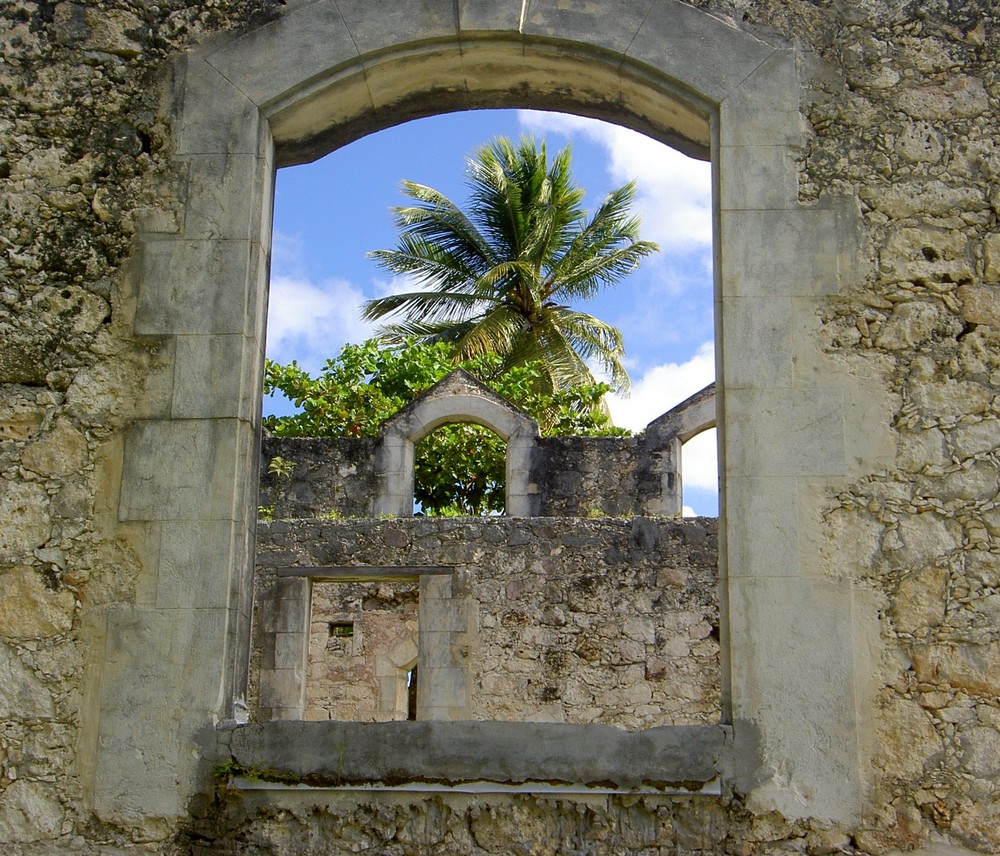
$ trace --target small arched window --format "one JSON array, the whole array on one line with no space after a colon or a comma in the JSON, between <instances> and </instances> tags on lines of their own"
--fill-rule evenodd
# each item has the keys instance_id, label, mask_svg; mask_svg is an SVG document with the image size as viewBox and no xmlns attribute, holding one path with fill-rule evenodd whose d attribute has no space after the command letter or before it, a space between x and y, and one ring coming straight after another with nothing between
<instances>
[{"instance_id":1,"label":"small arched window","mask_svg":"<svg viewBox=\"0 0 1000 856\"><path fill-rule=\"evenodd\" d=\"M503 514L506 506L506 468L507 444L498 434L478 424L447 424L436 429L416 444L414 486L414 511L429 516L480 516Z\"/></svg>"}]
</instances>

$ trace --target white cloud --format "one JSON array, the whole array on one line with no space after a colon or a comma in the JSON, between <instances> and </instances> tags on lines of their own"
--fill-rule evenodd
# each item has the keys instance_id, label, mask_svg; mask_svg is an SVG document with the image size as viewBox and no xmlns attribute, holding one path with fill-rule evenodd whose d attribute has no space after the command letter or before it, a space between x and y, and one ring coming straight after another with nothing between
<instances>
[{"instance_id":1,"label":"white cloud","mask_svg":"<svg viewBox=\"0 0 1000 856\"><path fill-rule=\"evenodd\" d=\"M362 341L372 334L373 325L360 319L360 307L366 297L361 288L346 279L335 277L315 279L307 272L305 263L306 253L300 238L275 231L273 237L267 332L267 356L279 362L296 360L301 367L315 374L327 359L334 357L345 343Z\"/></svg>"},{"instance_id":2,"label":"white cloud","mask_svg":"<svg viewBox=\"0 0 1000 856\"><path fill-rule=\"evenodd\" d=\"M718 467L717 434L716 429L709 429L696 436L682 446L682 483L684 487L699 488L717 493L718 489Z\"/></svg>"},{"instance_id":3,"label":"white cloud","mask_svg":"<svg viewBox=\"0 0 1000 856\"><path fill-rule=\"evenodd\" d=\"M714 346L710 341L701 345L694 356L682 363L668 363L655 366L645 371L637 380L633 380L631 395L627 398L613 395L608 397L608 404L615 423L636 432L642 431L653 420L703 388L715 379Z\"/></svg>"},{"instance_id":4,"label":"white cloud","mask_svg":"<svg viewBox=\"0 0 1000 856\"><path fill-rule=\"evenodd\" d=\"M361 342L373 336L380 322L368 322L361 319L361 306L369 298L420 290L421 286L408 277L377 278L370 281L367 291L349 280L336 277L314 279L308 275L304 261L306 254L301 239L275 231L273 238L272 271L270 286L267 335L267 356L277 361L287 363L294 359L303 368L312 373L318 372L326 360L336 356L344 344Z\"/></svg>"},{"instance_id":5,"label":"white cloud","mask_svg":"<svg viewBox=\"0 0 1000 856\"><path fill-rule=\"evenodd\" d=\"M343 344L362 341L372 335L373 325L360 319L360 306L366 297L357 286L343 279L331 278L316 282L303 278L278 274L271 279L268 320L267 351L269 357L279 362L288 362L295 358L300 366L311 372L317 371L327 359L336 356Z\"/></svg>"},{"instance_id":6,"label":"white cloud","mask_svg":"<svg viewBox=\"0 0 1000 856\"><path fill-rule=\"evenodd\" d=\"M698 251L710 250L712 241L711 164L690 158L671 148L635 131L589 118L553 113L522 111L519 120L529 130L540 134L548 132L583 135L605 148L609 155L608 172L615 185L636 179L638 192L634 210L642 217L643 237L658 242L663 250Z\"/></svg>"}]
</instances>

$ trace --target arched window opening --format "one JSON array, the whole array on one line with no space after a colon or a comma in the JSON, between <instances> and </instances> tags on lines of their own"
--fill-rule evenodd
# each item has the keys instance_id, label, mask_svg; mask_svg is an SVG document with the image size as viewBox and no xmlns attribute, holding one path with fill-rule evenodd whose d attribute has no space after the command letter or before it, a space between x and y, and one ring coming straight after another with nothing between
<instances>
[{"instance_id":1,"label":"arched window opening","mask_svg":"<svg viewBox=\"0 0 1000 856\"><path fill-rule=\"evenodd\" d=\"M495 135L544 137L550 157L571 141L575 181L586 191L583 207L593 212L610 189L638 178L636 209L644 225L640 235L663 248L620 284L572 306L623 331L632 379L631 397L605 396L612 420L636 436L582 436L546 430L532 409L506 388L481 390L479 377L406 341L365 345L340 362L347 367L329 387L311 387L302 398L311 417L318 407L337 411L337 436L361 442L358 458L332 465L303 443L304 462L290 474L271 467L268 484L279 480L304 528L317 533L317 546L302 550L321 572L346 562L431 565L458 562L459 551L436 539L440 522L410 518L506 516L490 523L499 565L490 571L478 560L453 579L438 576L410 590L408 606L389 606L404 593L396 584L321 583L314 587L304 718L349 720L462 719L606 722L630 728L716 720L720 709L717 570L713 552L678 558L671 573L641 574L641 583L623 583L616 563L625 553L618 545L600 552L617 572L593 573L593 555L562 559L563 546L538 566L548 585L506 578L507 526L535 516L612 518L586 524L611 544L620 534L619 516L675 517L680 511L679 479L686 422L654 443L641 433L715 380L711 167L626 129L569 116L511 111L478 111L420 119L358 140L311 164L278 170L267 342L269 358L317 373L343 345L367 342L377 330L358 319L363 301L421 288L404 277L391 281L364 260L368 252L397 244L388 207L408 203L398 192L399 180L412 179L440 191L463 207L465 159ZM713 448L695 458L684 452L685 513L704 517L716 513L714 430L691 442ZM349 555L321 545L330 534L352 545ZM696 537L714 545L714 523L707 521ZM557 420L571 418L573 403L556 402ZM265 413L280 414L285 401L264 401ZM369 554L356 546L370 536L375 546ZM372 506L361 499L361 487L377 498ZM509 647L512 627L519 627L517 648ZM643 544L663 540L644 531Z\"/></svg>"},{"instance_id":2,"label":"arched window opening","mask_svg":"<svg viewBox=\"0 0 1000 856\"><path fill-rule=\"evenodd\" d=\"M293 359L313 374L346 343L360 343L374 334L377 325L360 320L359 307L363 301L415 288L404 276L392 279L367 256L371 251L394 246L397 238L389 209L409 202L398 190L404 178L436 189L461 206L466 202L465 165L476 149L500 134L516 140L524 133L545 141L550 158L569 143L574 180L585 192L583 207L593 212L608 191L634 179L638 188L633 210L642 220L641 237L659 243L662 252L648 258L614 289L606 289L572 306L622 330L632 382L631 396L606 398L614 423L638 433L651 420L714 379L714 366L710 357L714 335L711 167L637 132L601 121L563 114L523 110L478 110L437 115L404 123L347 144L315 162L281 169L277 172L267 345L269 357L285 365ZM343 421L343 435L356 437L376 410L358 395L357 417ZM694 512L716 514L717 491L697 495ZM292 403L272 396L264 401L265 414L288 414ZM707 484L715 479L715 466L709 474L688 471L688 484ZM430 386L439 376L405 386L410 396ZM427 372L414 350L413 375Z\"/></svg>"},{"instance_id":3,"label":"arched window opening","mask_svg":"<svg viewBox=\"0 0 1000 856\"><path fill-rule=\"evenodd\" d=\"M415 446L414 513L425 516L486 516L503 514L506 506L506 457L507 445L500 436L485 427L470 423L444 425L426 436Z\"/></svg>"},{"instance_id":4,"label":"arched window opening","mask_svg":"<svg viewBox=\"0 0 1000 856\"><path fill-rule=\"evenodd\" d=\"M684 443L681 448L681 469L683 481L682 490L684 516L718 516L718 493L719 479L716 428L710 428L696 435Z\"/></svg>"}]
</instances>

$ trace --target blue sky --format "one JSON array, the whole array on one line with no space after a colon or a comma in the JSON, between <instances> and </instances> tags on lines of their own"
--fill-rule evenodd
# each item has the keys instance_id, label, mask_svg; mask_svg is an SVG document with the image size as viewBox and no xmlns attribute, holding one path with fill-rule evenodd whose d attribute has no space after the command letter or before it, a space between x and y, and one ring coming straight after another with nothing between
<instances>
[{"instance_id":1,"label":"blue sky","mask_svg":"<svg viewBox=\"0 0 1000 856\"><path fill-rule=\"evenodd\" d=\"M710 167L626 129L593 120L560 114L507 110L449 114L410 122L356 141L312 164L282 169L277 175L267 351L270 358L283 362L294 360L314 372L346 342L358 342L371 335L373 327L360 320L358 308L363 300L413 287L394 280L365 256L370 250L393 247L396 240L389 209L404 202L398 187L403 178L435 187L460 204L466 199L465 162L472 152L495 136L528 133L545 140L551 154L571 143L574 180L587 191L584 204L592 210L609 190L635 178L639 182L635 211L642 217L642 237L657 242L662 248L619 286L580 306L584 310L621 329L634 390L629 398L609 401L615 422L640 432L646 424L714 379ZM685 445L684 476L686 513L718 514L715 432L709 431ZM265 412L285 412L281 402L265 401Z\"/></svg>"}]
</instances>

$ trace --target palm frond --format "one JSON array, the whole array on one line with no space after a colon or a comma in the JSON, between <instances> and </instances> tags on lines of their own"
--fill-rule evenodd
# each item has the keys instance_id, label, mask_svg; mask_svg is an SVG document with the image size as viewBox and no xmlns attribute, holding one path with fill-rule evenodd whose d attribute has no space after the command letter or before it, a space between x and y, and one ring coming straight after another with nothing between
<instances>
[{"instance_id":1,"label":"palm frond","mask_svg":"<svg viewBox=\"0 0 1000 856\"><path fill-rule=\"evenodd\" d=\"M553 390L594 381L588 361L607 372L615 389L627 390L621 334L611 326L561 304L594 296L601 288L615 285L657 247L651 242L639 240L639 222L629 211L636 195L634 182L612 191L589 219L582 206L583 191L571 181L571 150L566 147L549 160L544 144L524 135L516 144L501 136L478 150L468 163L468 214L435 189L404 181L403 192L414 203L393 209L399 238L396 248L370 253L382 268L412 279L425 289L368 301L362 313L369 320L398 315L399 320L380 329L385 336L453 341L461 357L498 354L507 368L540 359L547 373L545 381Z\"/></svg>"},{"instance_id":2,"label":"palm frond","mask_svg":"<svg viewBox=\"0 0 1000 856\"><path fill-rule=\"evenodd\" d=\"M431 291L418 291L390 295L366 302L362 307L362 317L366 320L377 320L391 314L400 313L412 320L416 319L449 323L459 323L482 311L491 302L478 296L458 293L443 293Z\"/></svg>"}]
</instances>

